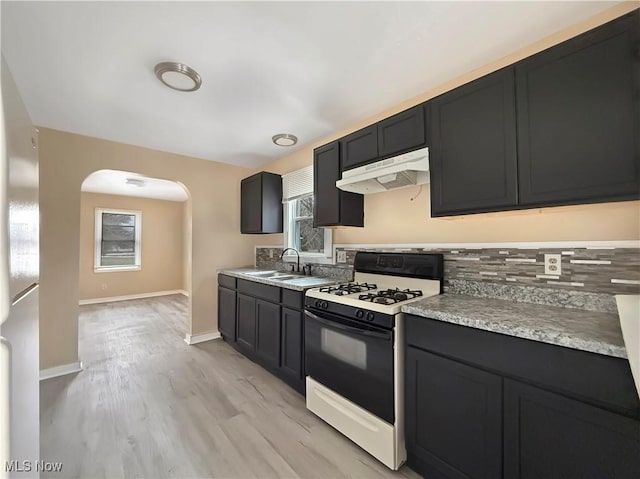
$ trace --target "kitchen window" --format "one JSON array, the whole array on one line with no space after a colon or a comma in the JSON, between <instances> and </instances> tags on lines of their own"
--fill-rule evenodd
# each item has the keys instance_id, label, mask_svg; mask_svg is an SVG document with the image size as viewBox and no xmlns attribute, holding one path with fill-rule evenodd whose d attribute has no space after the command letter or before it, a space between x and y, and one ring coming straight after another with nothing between
<instances>
[{"instance_id":1,"label":"kitchen window","mask_svg":"<svg viewBox=\"0 0 640 479\"><path fill-rule=\"evenodd\" d=\"M313 187L313 167L309 166L283 176L284 229L284 248L292 247L300 252L301 259L307 262L318 263L332 263L332 230L325 228L314 228L313 223L314 200ZM295 254L285 255L285 260L297 260Z\"/></svg>"},{"instance_id":2,"label":"kitchen window","mask_svg":"<svg viewBox=\"0 0 640 479\"><path fill-rule=\"evenodd\" d=\"M141 211L116 210L97 208L95 212L95 238L94 271L99 272L141 270Z\"/></svg>"}]
</instances>

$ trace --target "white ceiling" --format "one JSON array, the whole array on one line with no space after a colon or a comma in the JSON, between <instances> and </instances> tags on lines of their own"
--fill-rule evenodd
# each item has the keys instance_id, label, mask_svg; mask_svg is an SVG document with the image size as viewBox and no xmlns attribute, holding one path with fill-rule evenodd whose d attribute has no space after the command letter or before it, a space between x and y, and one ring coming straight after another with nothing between
<instances>
[{"instance_id":1,"label":"white ceiling","mask_svg":"<svg viewBox=\"0 0 640 479\"><path fill-rule=\"evenodd\" d=\"M297 134L300 141L295 149L319 139L490 62L609 7L618 2L280 2L1 2L2 50L16 80L34 124L206 159L256 167L293 150L272 145L270 136L281 132ZM197 70L203 78L202 88L193 94L170 90L154 78L153 66L160 61L182 61Z\"/></svg>"},{"instance_id":2,"label":"white ceiling","mask_svg":"<svg viewBox=\"0 0 640 479\"><path fill-rule=\"evenodd\" d=\"M88 192L149 198L181 202L188 199L188 193L177 183L172 181L147 177L135 173L113 170L101 170L93 173L86 178L81 187L81 191ZM144 186L138 186L126 183L127 178L134 178L144 181Z\"/></svg>"}]
</instances>

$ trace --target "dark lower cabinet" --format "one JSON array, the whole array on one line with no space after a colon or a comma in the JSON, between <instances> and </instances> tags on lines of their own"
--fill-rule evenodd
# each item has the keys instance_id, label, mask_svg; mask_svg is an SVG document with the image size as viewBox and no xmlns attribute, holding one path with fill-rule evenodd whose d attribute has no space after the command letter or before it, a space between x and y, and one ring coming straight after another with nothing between
<instances>
[{"instance_id":1,"label":"dark lower cabinet","mask_svg":"<svg viewBox=\"0 0 640 479\"><path fill-rule=\"evenodd\" d=\"M529 206L579 203L640 198L640 9L636 11L529 58L516 65L516 75L520 204Z\"/></svg>"},{"instance_id":2,"label":"dark lower cabinet","mask_svg":"<svg viewBox=\"0 0 640 479\"><path fill-rule=\"evenodd\" d=\"M256 354L262 362L271 367L278 367L280 358L280 305L261 300L256 300Z\"/></svg>"},{"instance_id":3,"label":"dark lower cabinet","mask_svg":"<svg viewBox=\"0 0 640 479\"><path fill-rule=\"evenodd\" d=\"M362 195L340 190L336 186L336 182L341 178L340 155L339 141L335 141L314 150L314 227L331 226L364 226L364 199Z\"/></svg>"},{"instance_id":4,"label":"dark lower cabinet","mask_svg":"<svg viewBox=\"0 0 640 479\"><path fill-rule=\"evenodd\" d=\"M431 217L506 209L516 205L518 201L514 72L513 68L505 68L435 98L427 103L428 117L427 121L429 132L428 136L431 176Z\"/></svg>"},{"instance_id":5,"label":"dark lower cabinet","mask_svg":"<svg viewBox=\"0 0 640 479\"><path fill-rule=\"evenodd\" d=\"M218 316L219 328L224 340L244 355L260 365L302 394L305 393L304 348L304 324L303 317L304 291L291 290L240 279L220 274L218 278Z\"/></svg>"},{"instance_id":6,"label":"dark lower cabinet","mask_svg":"<svg viewBox=\"0 0 640 479\"><path fill-rule=\"evenodd\" d=\"M497 478L502 476L502 379L498 376L409 346L407 350L406 376L406 438L410 465L427 478Z\"/></svg>"},{"instance_id":7,"label":"dark lower cabinet","mask_svg":"<svg viewBox=\"0 0 640 479\"><path fill-rule=\"evenodd\" d=\"M282 331L281 368L282 373L291 378L292 381L299 382L304 380L304 356L303 311L282 307L282 320L281 325Z\"/></svg>"},{"instance_id":8,"label":"dark lower cabinet","mask_svg":"<svg viewBox=\"0 0 640 479\"><path fill-rule=\"evenodd\" d=\"M583 479L623 479L640 478L640 404L627 360L541 343L406 314L405 422L408 465L426 478Z\"/></svg>"},{"instance_id":9,"label":"dark lower cabinet","mask_svg":"<svg viewBox=\"0 0 640 479\"><path fill-rule=\"evenodd\" d=\"M236 342L236 291L219 286L218 289L218 327L219 331L225 339L231 342Z\"/></svg>"},{"instance_id":10,"label":"dark lower cabinet","mask_svg":"<svg viewBox=\"0 0 640 479\"><path fill-rule=\"evenodd\" d=\"M246 353L252 356L255 350L256 334L256 299L245 294L237 293L237 345Z\"/></svg>"},{"instance_id":11,"label":"dark lower cabinet","mask_svg":"<svg viewBox=\"0 0 640 479\"><path fill-rule=\"evenodd\" d=\"M636 420L535 387L505 378L504 387L504 472L506 478L523 479L571 479L631 479L640 477L640 423Z\"/></svg>"}]
</instances>

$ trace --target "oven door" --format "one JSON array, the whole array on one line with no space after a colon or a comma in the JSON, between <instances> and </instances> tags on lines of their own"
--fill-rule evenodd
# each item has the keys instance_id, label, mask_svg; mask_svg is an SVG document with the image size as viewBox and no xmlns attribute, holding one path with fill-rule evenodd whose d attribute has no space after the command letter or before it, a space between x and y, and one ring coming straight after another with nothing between
<instances>
[{"instance_id":1,"label":"oven door","mask_svg":"<svg viewBox=\"0 0 640 479\"><path fill-rule=\"evenodd\" d=\"M394 425L394 376L393 332L368 324L358 322L328 312L306 309L305 314L305 350L306 374L323 385L389 423Z\"/></svg>"}]
</instances>

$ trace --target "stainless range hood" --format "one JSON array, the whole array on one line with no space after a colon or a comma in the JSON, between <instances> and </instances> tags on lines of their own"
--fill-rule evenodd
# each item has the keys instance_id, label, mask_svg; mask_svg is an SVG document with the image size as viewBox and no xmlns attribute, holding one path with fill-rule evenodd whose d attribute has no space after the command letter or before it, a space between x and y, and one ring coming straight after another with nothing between
<instances>
[{"instance_id":1,"label":"stainless range hood","mask_svg":"<svg viewBox=\"0 0 640 479\"><path fill-rule=\"evenodd\" d=\"M342 178L336 182L336 186L342 190L362 194L376 193L403 187L425 184L429 182L428 148L424 148L349 170L342 173Z\"/></svg>"}]
</instances>

